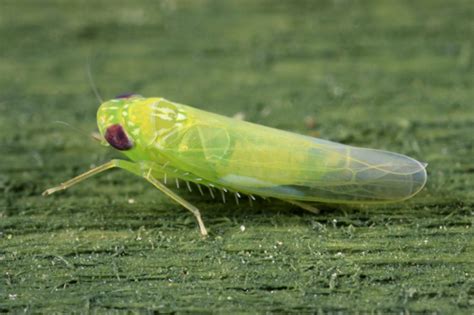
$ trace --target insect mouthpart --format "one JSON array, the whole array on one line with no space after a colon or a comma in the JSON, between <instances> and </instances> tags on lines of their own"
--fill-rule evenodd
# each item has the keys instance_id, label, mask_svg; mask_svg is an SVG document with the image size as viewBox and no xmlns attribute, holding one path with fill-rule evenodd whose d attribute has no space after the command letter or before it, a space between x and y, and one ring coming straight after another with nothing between
<instances>
[{"instance_id":1,"label":"insect mouthpart","mask_svg":"<svg viewBox=\"0 0 474 315\"><path fill-rule=\"evenodd\" d=\"M116 124L109 126L106 130L104 137L109 144L116 149L119 150L123 151L131 149L133 147L133 143L126 133L122 126L119 124Z\"/></svg>"}]
</instances>

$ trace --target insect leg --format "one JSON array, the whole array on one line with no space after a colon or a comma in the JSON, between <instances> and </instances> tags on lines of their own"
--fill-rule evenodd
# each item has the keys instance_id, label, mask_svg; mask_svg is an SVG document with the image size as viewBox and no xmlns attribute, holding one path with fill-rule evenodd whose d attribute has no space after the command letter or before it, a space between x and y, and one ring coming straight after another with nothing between
<instances>
[{"instance_id":1,"label":"insect leg","mask_svg":"<svg viewBox=\"0 0 474 315\"><path fill-rule=\"evenodd\" d=\"M183 206L194 214L198 222L200 229L200 231L203 236L207 235L207 231L202 221L199 210L195 207L177 195L156 179L151 176L151 169L146 173L143 172L143 168L138 164L132 162L115 159L92 169L57 186L46 190L43 194L43 196L50 195L58 191L64 190L74 185L95 175L112 168L120 168L128 171L136 175L143 177L164 193L166 195Z\"/></svg>"},{"instance_id":2,"label":"insect leg","mask_svg":"<svg viewBox=\"0 0 474 315\"><path fill-rule=\"evenodd\" d=\"M159 181L152 176L151 173L152 169L150 169L147 174L144 175L144 178L147 180L163 193L193 213L197 221L202 235L205 236L208 234L204 224L202 220L201 215L199 209L194 206L176 194Z\"/></svg>"},{"instance_id":3,"label":"insect leg","mask_svg":"<svg viewBox=\"0 0 474 315\"><path fill-rule=\"evenodd\" d=\"M282 200L297 206L303 209L313 213L315 214L319 214L320 210L317 208L310 205L306 203L293 200Z\"/></svg>"},{"instance_id":4,"label":"insect leg","mask_svg":"<svg viewBox=\"0 0 474 315\"><path fill-rule=\"evenodd\" d=\"M58 191L64 190L80 182L93 176L109 169L117 167L125 169L130 171L135 174L140 175L139 167L134 163L122 160L115 159L92 169L57 186L46 190L41 194L44 196L50 195Z\"/></svg>"}]
</instances>

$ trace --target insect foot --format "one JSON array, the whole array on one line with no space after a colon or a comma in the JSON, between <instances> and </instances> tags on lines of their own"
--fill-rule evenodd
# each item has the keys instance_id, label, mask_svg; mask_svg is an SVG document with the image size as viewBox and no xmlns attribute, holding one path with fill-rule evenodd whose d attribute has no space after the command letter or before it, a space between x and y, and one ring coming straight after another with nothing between
<instances>
[{"instance_id":1,"label":"insect foot","mask_svg":"<svg viewBox=\"0 0 474 315\"><path fill-rule=\"evenodd\" d=\"M67 188L61 185L59 186L53 187L48 189L42 193L42 196L48 196L58 191L66 189Z\"/></svg>"}]
</instances>

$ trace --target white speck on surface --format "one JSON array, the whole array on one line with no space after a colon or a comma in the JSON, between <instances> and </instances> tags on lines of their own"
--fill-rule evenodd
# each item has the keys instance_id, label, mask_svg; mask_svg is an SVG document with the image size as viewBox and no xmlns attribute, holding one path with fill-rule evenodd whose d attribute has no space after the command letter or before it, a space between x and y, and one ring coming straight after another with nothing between
<instances>
[{"instance_id":1,"label":"white speck on surface","mask_svg":"<svg viewBox=\"0 0 474 315\"><path fill-rule=\"evenodd\" d=\"M246 230L246 227L243 225L240 226L240 231L243 232Z\"/></svg>"},{"instance_id":2,"label":"white speck on surface","mask_svg":"<svg viewBox=\"0 0 474 315\"><path fill-rule=\"evenodd\" d=\"M134 204L135 203L135 199L131 198L129 198L128 201L129 204Z\"/></svg>"}]
</instances>

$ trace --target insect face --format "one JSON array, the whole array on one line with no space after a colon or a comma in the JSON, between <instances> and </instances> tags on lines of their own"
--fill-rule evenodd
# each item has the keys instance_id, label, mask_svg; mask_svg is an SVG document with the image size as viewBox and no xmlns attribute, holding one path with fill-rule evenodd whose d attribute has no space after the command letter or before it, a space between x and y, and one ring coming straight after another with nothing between
<instances>
[{"instance_id":1,"label":"insect face","mask_svg":"<svg viewBox=\"0 0 474 315\"><path fill-rule=\"evenodd\" d=\"M97 114L97 120L100 133L105 140L114 148L122 151L129 150L136 144L136 134L133 133L134 124L131 120L129 111L134 105L137 99L142 97L135 95L124 95L103 103L100 107Z\"/></svg>"}]
</instances>

